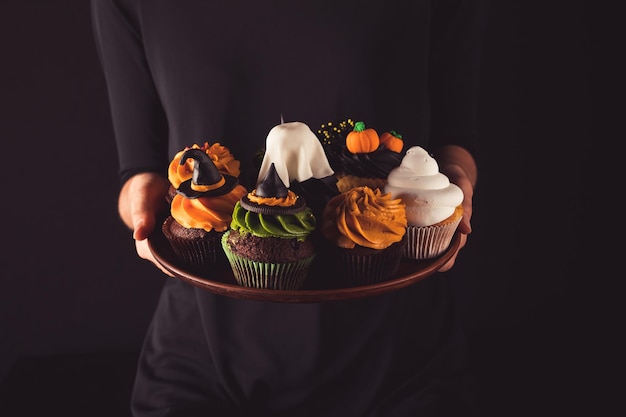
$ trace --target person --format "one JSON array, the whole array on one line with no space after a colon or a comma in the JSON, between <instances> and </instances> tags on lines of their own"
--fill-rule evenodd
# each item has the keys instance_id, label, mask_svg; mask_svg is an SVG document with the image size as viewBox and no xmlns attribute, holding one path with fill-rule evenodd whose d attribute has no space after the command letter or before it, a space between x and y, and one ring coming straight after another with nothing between
<instances>
[{"instance_id":1,"label":"person","mask_svg":"<svg viewBox=\"0 0 626 417\"><path fill-rule=\"evenodd\" d=\"M464 217L459 227L462 250L471 231L472 199L477 180L477 119L481 48L488 6L486 1L440 0L374 0L363 2L343 0L241 1L91 0L93 32L105 79L118 154L121 185L118 204L120 217L132 232L138 255L158 266L146 241L158 226L168 188L166 168L174 153L193 143L221 142L241 161L240 181L249 188L254 186L258 168L254 161L268 131L281 120L306 122L311 128L348 117L366 121L369 126L400 131L407 146L420 145L432 152L444 173L464 191ZM217 295L174 278L166 280L142 347L131 402L133 416L409 416L470 416L475 414L475 387L465 337L454 310L455 302L446 273L456 264L457 251L438 273L414 285L375 296L333 302L277 303Z\"/></svg>"}]
</instances>

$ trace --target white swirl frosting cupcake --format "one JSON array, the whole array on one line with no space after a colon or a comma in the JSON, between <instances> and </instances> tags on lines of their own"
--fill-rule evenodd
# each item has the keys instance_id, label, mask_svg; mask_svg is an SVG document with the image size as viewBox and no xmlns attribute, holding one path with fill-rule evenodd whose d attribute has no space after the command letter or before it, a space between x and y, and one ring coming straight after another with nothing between
<instances>
[{"instance_id":1,"label":"white swirl frosting cupcake","mask_svg":"<svg viewBox=\"0 0 626 417\"><path fill-rule=\"evenodd\" d=\"M459 187L449 181L448 177L439 171L438 163L426 150L418 146L413 146L407 150L400 165L390 172L384 191L391 194L392 198L400 198L406 207L407 227L407 244L405 248L405 257L411 259L429 259L439 256L448 248L463 214L462 204L463 198L463 192Z\"/></svg>"}]
</instances>

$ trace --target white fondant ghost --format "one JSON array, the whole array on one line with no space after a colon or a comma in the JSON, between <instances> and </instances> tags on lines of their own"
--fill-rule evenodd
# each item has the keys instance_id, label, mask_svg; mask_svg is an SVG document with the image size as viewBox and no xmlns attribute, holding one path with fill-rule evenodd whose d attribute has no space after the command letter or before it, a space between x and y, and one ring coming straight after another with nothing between
<instances>
[{"instance_id":1,"label":"white fondant ghost","mask_svg":"<svg viewBox=\"0 0 626 417\"><path fill-rule=\"evenodd\" d=\"M334 174L324 151L321 143L317 137L305 123L299 122L287 122L274 126L268 134L266 141L266 148L257 179L258 184L267 174L273 162L277 173L285 185L289 188L292 180L303 182L312 178L320 179Z\"/></svg>"}]
</instances>

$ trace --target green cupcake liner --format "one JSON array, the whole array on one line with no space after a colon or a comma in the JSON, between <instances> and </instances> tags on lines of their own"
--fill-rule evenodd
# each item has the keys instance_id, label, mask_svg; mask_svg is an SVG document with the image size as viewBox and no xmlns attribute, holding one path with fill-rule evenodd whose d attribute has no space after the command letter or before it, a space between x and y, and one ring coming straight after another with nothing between
<instances>
[{"instance_id":1,"label":"green cupcake liner","mask_svg":"<svg viewBox=\"0 0 626 417\"><path fill-rule=\"evenodd\" d=\"M230 264L234 277L238 284L246 287L266 289L285 290L296 290L301 288L305 281L312 263L316 256L315 254L299 261L288 263L269 263L256 261L242 257L234 253L230 248L227 242L228 231L222 238L222 244L223 250Z\"/></svg>"}]
</instances>

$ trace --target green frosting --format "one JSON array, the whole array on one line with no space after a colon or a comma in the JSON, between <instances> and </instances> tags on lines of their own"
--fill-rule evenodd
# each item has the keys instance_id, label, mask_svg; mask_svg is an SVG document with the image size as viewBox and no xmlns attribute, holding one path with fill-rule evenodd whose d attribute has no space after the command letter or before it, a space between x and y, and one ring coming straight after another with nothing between
<instances>
[{"instance_id":1,"label":"green frosting","mask_svg":"<svg viewBox=\"0 0 626 417\"><path fill-rule=\"evenodd\" d=\"M258 237L266 237L293 238L300 240L304 240L316 228L316 220L310 208L306 208L298 213L285 215L271 215L252 212L245 209L237 202L234 208L231 224L231 228L242 233L250 233Z\"/></svg>"}]
</instances>

